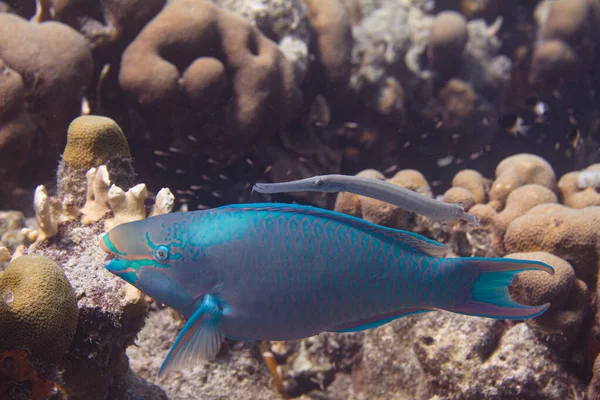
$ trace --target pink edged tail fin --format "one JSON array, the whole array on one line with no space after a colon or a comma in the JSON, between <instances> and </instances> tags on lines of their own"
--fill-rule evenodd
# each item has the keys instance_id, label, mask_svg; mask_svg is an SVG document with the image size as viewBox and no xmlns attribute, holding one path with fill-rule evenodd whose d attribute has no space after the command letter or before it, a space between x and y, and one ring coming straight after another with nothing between
<instances>
[{"instance_id":1,"label":"pink edged tail fin","mask_svg":"<svg viewBox=\"0 0 600 400\"><path fill-rule=\"evenodd\" d=\"M530 270L544 271L554 275L554 270L551 266L538 261L503 258L483 258L474 257L470 258L456 258L456 262L461 264L465 268L478 270L479 275L471 288L471 298L459 305L451 307L443 307L444 310L464 314L489 318L521 320L537 317L546 311L551 303L535 306L529 306L520 304L512 300L508 289L513 279L518 273Z\"/></svg>"}]
</instances>

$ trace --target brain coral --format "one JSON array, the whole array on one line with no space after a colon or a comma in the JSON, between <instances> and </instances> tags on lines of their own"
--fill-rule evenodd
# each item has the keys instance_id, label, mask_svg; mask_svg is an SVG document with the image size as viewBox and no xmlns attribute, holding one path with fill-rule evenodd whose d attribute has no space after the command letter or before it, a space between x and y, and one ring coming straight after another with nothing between
<instances>
[{"instance_id":1,"label":"brain coral","mask_svg":"<svg viewBox=\"0 0 600 400\"><path fill-rule=\"evenodd\" d=\"M60 267L48 258L31 255L25 255L17 258L10 263L0 278L0 348L21 348L27 350L32 357L41 362L53 365L59 361L69 346L74 335L77 324L78 310L74 291Z\"/></svg>"},{"instance_id":2,"label":"brain coral","mask_svg":"<svg viewBox=\"0 0 600 400\"><path fill-rule=\"evenodd\" d=\"M211 122L202 131L202 140L239 148L253 142L260 135L271 132L289 117L298 94L291 66L277 46L248 22L232 13L218 8L208 1L196 0L176 0L169 3L140 33L123 53L119 81L122 88L130 96L146 119L162 126L154 130L154 134L170 140L174 130L186 123L183 119L187 117L193 121L193 131L197 133L199 122Z\"/></svg>"},{"instance_id":3,"label":"brain coral","mask_svg":"<svg viewBox=\"0 0 600 400\"><path fill-rule=\"evenodd\" d=\"M63 160L71 166L75 168L88 170L90 168L100 165L113 156L131 157L126 137L120 127L112 119L102 116L88 115L79 117L72 121L68 129L67 144L63 154Z\"/></svg>"},{"instance_id":4,"label":"brain coral","mask_svg":"<svg viewBox=\"0 0 600 400\"><path fill-rule=\"evenodd\" d=\"M584 171L570 172L562 176L558 182L558 188L561 194L562 202L567 206L573 208L582 208L590 206L600 206L600 194L597 187L590 182L589 185L582 184L582 174L591 174L600 173L600 164L594 164L585 169Z\"/></svg>"},{"instance_id":5,"label":"brain coral","mask_svg":"<svg viewBox=\"0 0 600 400\"><path fill-rule=\"evenodd\" d=\"M600 207L588 207L580 209L571 209L559 204L543 204L535 207L509 224L504 239L504 246L508 252L521 252L544 251L555 255L570 263L574 269L577 277L585 282L591 287L595 286L600 259L600 237L598 229L600 225Z\"/></svg>"},{"instance_id":6,"label":"brain coral","mask_svg":"<svg viewBox=\"0 0 600 400\"><path fill-rule=\"evenodd\" d=\"M544 186L553 191L556 189L556 178L553 170L550 164L539 156L523 153L507 157L498 164L495 172L496 178L493 183L489 193L490 206L497 210L502 209L509 194L517 188L526 184L536 184Z\"/></svg>"},{"instance_id":7,"label":"brain coral","mask_svg":"<svg viewBox=\"0 0 600 400\"><path fill-rule=\"evenodd\" d=\"M550 264L555 270L554 276L536 271L528 271L517 274L510 287L510 294L519 303L529 305L540 305L551 302L550 308L543 315L527 322L543 329L548 333L561 333L575 336L582 322L587 304L587 286L581 281L575 278L575 274L571 265L563 259L546 252L529 252L525 253L515 253L506 255L507 258L535 260Z\"/></svg>"},{"instance_id":8,"label":"brain coral","mask_svg":"<svg viewBox=\"0 0 600 400\"><path fill-rule=\"evenodd\" d=\"M134 174L130 151L127 139L118 124L113 120L107 117L92 115L86 115L74 119L68 128L67 143L57 173L57 187L59 196L71 195L76 206L82 206L85 199L86 183L86 172L103 164L106 165L113 183L127 190L133 185Z\"/></svg>"}]
</instances>

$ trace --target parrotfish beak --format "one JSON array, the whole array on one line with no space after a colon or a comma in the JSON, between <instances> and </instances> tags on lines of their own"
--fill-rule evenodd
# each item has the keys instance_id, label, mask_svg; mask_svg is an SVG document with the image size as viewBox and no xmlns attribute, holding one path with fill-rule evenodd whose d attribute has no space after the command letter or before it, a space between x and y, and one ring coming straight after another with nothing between
<instances>
[{"instance_id":1,"label":"parrotfish beak","mask_svg":"<svg viewBox=\"0 0 600 400\"><path fill-rule=\"evenodd\" d=\"M108 254L104 260L104 264L107 269L112 272L122 269L124 261L120 257L125 255L125 253L120 252L113 243L110 238L110 232L107 232L102 238L100 242L100 247Z\"/></svg>"}]
</instances>

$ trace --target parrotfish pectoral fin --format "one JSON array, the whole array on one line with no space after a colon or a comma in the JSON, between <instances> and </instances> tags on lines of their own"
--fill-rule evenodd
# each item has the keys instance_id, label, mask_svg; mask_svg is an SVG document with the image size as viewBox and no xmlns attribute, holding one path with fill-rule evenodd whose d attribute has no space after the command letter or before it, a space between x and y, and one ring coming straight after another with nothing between
<instances>
[{"instance_id":1,"label":"parrotfish pectoral fin","mask_svg":"<svg viewBox=\"0 0 600 400\"><path fill-rule=\"evenodd\" d=\"M366 320L362 320L342 325L337 327L329 332L342 333L357 332L378 327L399 318L410 315L420 313L428 312L433 310L425 309L412 308L400 310L391 313L374 317Z\"/></svg>"},{"instance_id":2,"label":"parrotfish pectoral fin","mask_svg":"<svg viewBox=\"0 0 600 400\"><path fill-rule=\"evenodd\" d=\"M479 271L480 275L471 288L471 298L458 306L450 307L441 307L445 310L464 314L490 318L522 320L537 317L546 311L551 303L535 306L528 306L520 304L512 300L508 289L513 279L518 273L529 270L536 270L543 271L553 274L555 269L543 262L502 258L459 258L455 259L457 263L461 263L466 268L472 268Z\"/></svg>"},{"instance_id":3,"label":"parrotfish pectoral fin","mask_svg":"<svg viewBox=\"0 0 600 400\"><path fill-rule=\"evenodd\" d=\"M216 356L220 349L224 338L223 334L219 327L220 320L222 316L222 312L220 307L216 298L210 295L206 295L201 305L189 319L177 337L164 362L159 371L159 376L177 370L195 366L199 360L213 360Z\"/></svg>"}]
</instances>

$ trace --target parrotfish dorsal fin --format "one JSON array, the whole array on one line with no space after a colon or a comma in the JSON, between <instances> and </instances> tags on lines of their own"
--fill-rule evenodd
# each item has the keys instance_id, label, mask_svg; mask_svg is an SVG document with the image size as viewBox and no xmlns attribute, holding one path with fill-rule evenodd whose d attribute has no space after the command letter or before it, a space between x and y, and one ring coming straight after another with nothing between
<instances>
[{"instance_id":1,"label":"parrotfish dorsal fin","mask_svg":"<svg viewBox=\"0 0 600 400\"><path fill-rule=\"evenodd\" d=\"M414 251L434 257L443 257L446 253L447 249L445 245L415 233L382 226L375 224L353 216L329 210L308 206L292 204L274 203L255 203L253 204L239 204L224 206L217 209L225 211L230 210L233 212L238 211L261 211L310 215L325 218L352 225L360 229L385 237L390 237L394 240L411 247Z\"/></svg>"}]
</instances>

